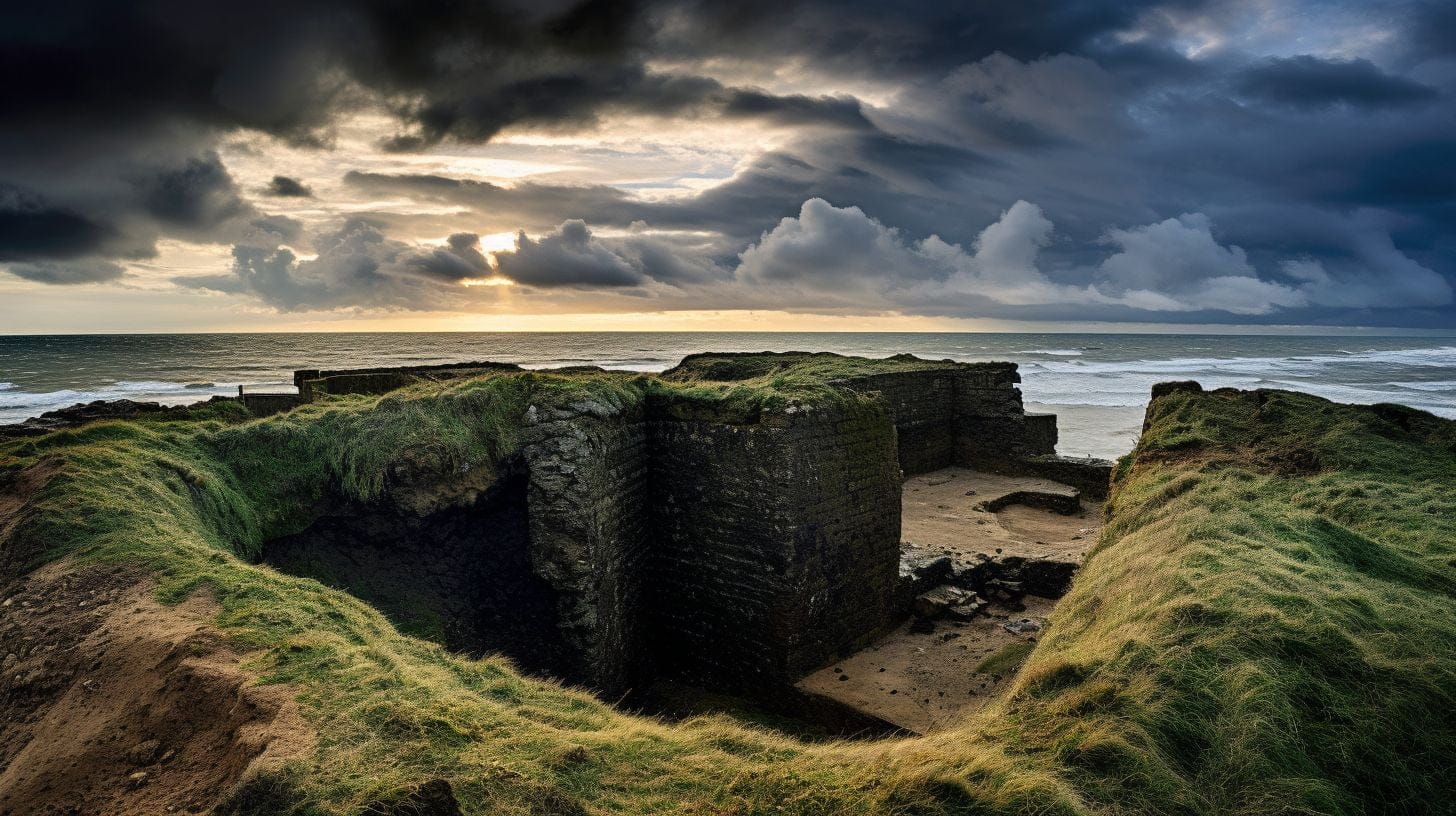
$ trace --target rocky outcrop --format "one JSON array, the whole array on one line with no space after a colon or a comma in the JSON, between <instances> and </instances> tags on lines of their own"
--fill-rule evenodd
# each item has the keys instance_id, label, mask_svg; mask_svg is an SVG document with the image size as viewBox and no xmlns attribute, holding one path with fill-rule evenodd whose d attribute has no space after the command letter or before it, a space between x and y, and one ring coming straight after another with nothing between
<instances>
[{"instance_id":1,"label":"rocky outcrop","mask_svg":"<svg viewBox=\"0 0 1456 816\"><path fill-rule=\"evenodd\" d=\"M0 438L11 438L43 435L59 429L79 426L94 421L114 419L130 419L145 415L160 414L167 411L167 407L155 402L140 402L124 399L107 401L100 400L87 403L78 403L69 407L45 412L18 424L0 425Z\"/></svg>"}]
</instances>

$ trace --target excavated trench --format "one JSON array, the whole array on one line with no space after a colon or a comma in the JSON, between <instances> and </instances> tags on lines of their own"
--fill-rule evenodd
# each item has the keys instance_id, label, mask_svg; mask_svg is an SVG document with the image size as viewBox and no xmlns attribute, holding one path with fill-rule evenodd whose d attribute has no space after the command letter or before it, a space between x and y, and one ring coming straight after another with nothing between
<instances>
[{"instance_id":1,"label":"excavated trench","mask_svg":"<svg viewBox=\"0 0 1456 816\"><path fill-rule=\"evenodd\" d=\"M284 572L313 579L350 593L377 607L404 632L438 641L451 650L473 656L499 652L510 656L523 670L540 675L563 677L571 661L557 621L556 593L531 567L526 473L506 474L468 506L450 507L420 517L391 506L341 502L303 531L266 542L260 560Z\"/></svg>"}]
</instances>

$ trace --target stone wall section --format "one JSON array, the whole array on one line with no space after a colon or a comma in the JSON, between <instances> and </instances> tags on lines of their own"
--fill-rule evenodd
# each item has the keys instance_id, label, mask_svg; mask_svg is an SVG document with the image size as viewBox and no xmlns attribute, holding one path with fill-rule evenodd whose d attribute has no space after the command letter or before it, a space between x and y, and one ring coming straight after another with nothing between
<instances>
[{"instance_id":1,"label":"stone wall section","mask_svg":"<svg viewBox=\"0 0 1456 816\"><path fill-rule=\"evenodd\" d=\"M898 565L900 480L893 428L882 405L866 400L845 408L816 406L746 424L660 418L652 423L654 544L651 608L654 635L669 671L718 687L768 687L789 681L858 643L885 623L892 607Z\"/></svg>"},{"instance_id":2,"label":"stone wall section","mask_svg":"<svg viewBox=\"0 0 1456 816\"><path fill-rule=\"evenodd\" d=\"M1020 379L1015 365L1007 363L966 364L958 373L954 398L956 445L955 463L963 466L1000 470L1022 454L1025 441L1024 412L1020 391L1016 386Z\"/></svg>"},{"instance_id":3,"label":"stone wall section","mask_svg":"<svg viewBox=\"0 0 1456 816\"><path fill-rule=\"evenodd\" d=\"M944 370L896 372L848 378L839 382L845 387L863 394L878 394L892 415L898 439L898 456L900 467L906 476L933 471L956 463L956 389L961 375L957 368L948 368Z\"/></svg>"},{"instance_id":4,"label":"stone wall section","mask_svg":"<svg viewBox=\"0 0 1456 816\"><path fill-rule=\"evenodd\" d=\"M617 406L585 401L561 412L530 409L524 454L530 476L528 491L531 557L537 573L556 588L558 624L577 656L569 678L612 693L632 687L651 667L642 632L646 564L650 543L648 436L641 403Z\"/></svg>"}]
</instances>

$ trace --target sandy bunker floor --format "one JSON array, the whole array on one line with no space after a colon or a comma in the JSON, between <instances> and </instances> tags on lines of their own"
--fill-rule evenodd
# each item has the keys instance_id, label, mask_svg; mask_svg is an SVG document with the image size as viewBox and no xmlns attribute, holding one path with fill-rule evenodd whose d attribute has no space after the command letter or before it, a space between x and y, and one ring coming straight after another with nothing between
<instances>
[{"instance_id":1,"label":"sandy bunker floor","mask_svg":"<svg viewBox=\"0 0 1456 816\"><path fill-rule=\"evenodd\" d=\"M913 631L909 620L871 646L804 678L798 685L803 691L827 696L913 732L925 733L945 726L987 704L1014 675L1055 606L1055 600L1027 596L1019 610L995 603L985 613L969 622L938 621L931 633ZM959 468L952 468L908 478L903 493L902 539L908 550L968 559L980 553L1081 561L1100 531L1101 504L1083 499L1081 512L1068 516L1040 508L1013 505L992 513L978 505L1016 491L1035 490L1066 491L1068 487L1041 479L995 475Z\"/></svg>"}]
</instances>

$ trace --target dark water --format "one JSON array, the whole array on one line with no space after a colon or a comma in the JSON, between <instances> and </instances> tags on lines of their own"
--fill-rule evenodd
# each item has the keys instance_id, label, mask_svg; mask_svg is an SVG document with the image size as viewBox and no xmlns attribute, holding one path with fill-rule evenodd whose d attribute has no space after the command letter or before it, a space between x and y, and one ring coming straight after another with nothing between
<instances>
[{"instance_id":1,"label":"dark water","mask_svg":"<svg viewBox=\"0 0 1456 816\"><path fill-rule=\"evenodd\" d=\"M925 357L967 361L1008 360L1020 364L1028 406L1061 414L1062 453L1119 456L1133 445L1150 385L1168 379L1196 379L1208 387L1269 387L1301 390L1345 402L1399 402L1456 419L1456 338L1414 338L1179 335L895 333L372 333L340 334L0 336L0 423L12 422L76 402L124 397L178 404L236 392L238 384L287 383L294 369L426 364L470 360L498 360L534 367L593 364L616 369L663 370L688 353L717 350L819 350L871 356L908 352Z\"/></svg>"}]
</instances>

